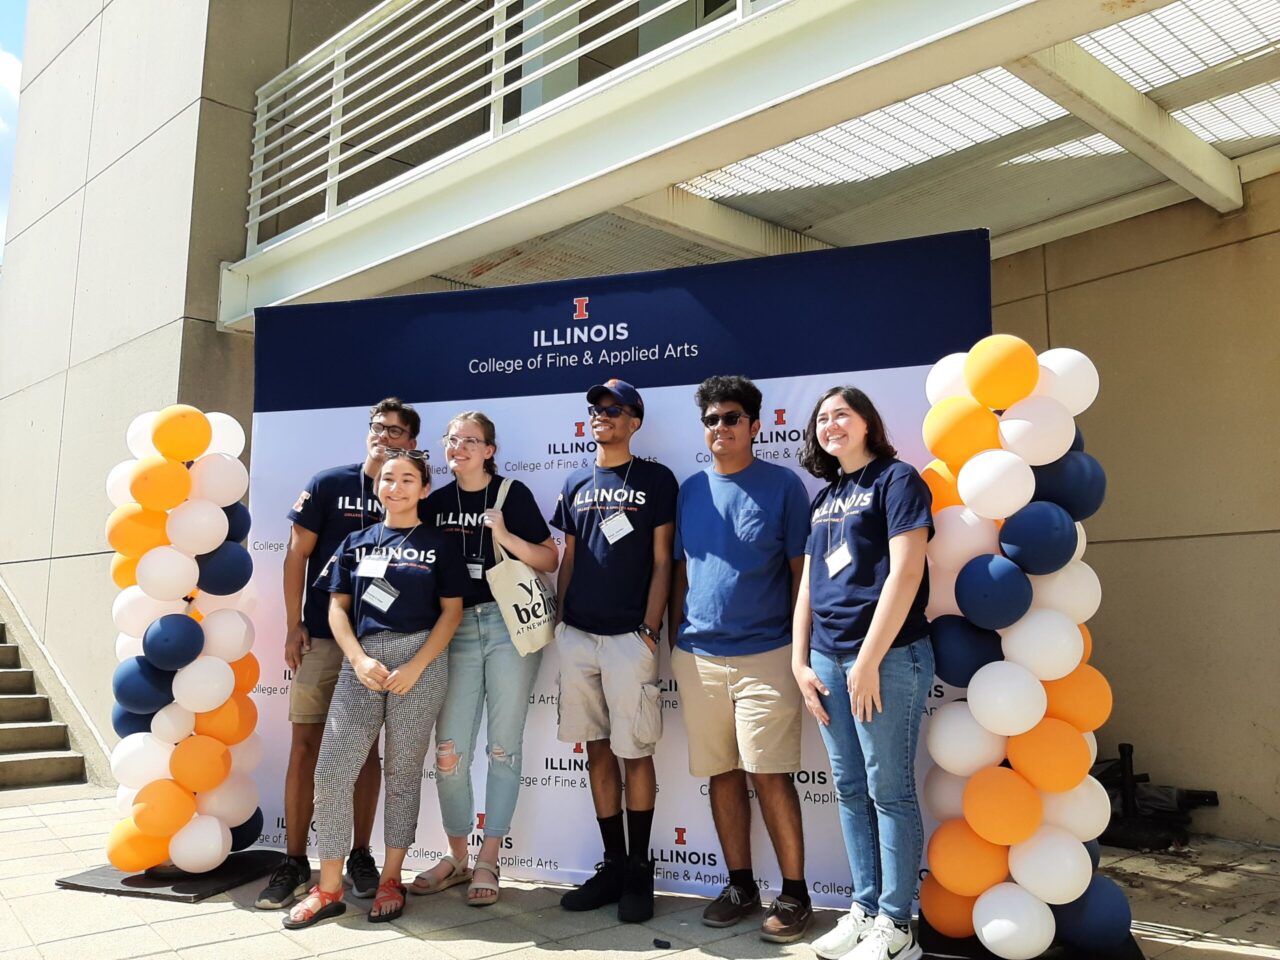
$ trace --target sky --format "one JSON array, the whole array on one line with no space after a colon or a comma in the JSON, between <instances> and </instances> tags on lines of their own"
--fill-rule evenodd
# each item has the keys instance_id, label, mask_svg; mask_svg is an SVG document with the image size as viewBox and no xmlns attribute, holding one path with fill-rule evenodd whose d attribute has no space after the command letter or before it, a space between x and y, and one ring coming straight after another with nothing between
<instances>
[{"instance_id":1,"label":"sky","mask_svg":"<svg viewBox=\"0 0 1280 960\"><path fill-rule=\"evenodd\" d=\"M0 238L4 237L9 205L10 183L12 176L14 152L18 122L18 102L27 0L0 0ZM4 255L0 245L0 259Z\"/></svg>"}]
</instances>

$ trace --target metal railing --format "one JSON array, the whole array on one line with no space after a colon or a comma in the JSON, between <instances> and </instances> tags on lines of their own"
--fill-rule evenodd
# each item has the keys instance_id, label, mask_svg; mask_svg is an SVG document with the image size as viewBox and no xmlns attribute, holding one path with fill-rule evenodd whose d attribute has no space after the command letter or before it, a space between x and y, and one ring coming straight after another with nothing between
<instances>
[{"instance_id":1,"label":"metal railing","mask_svg":"<svg viewBox=\"0 0 1280 960\"><path fill-rule=\"evenodd\" d=\"M344 206L428 164L437 165L482 142L502 137L550 104L559 103L606 73L641 62L646 55L700 31L715 32L752 13L752 0L388 0L258 90L247 226L249 252L341 210Z\"/></svg>"}]
</instances>

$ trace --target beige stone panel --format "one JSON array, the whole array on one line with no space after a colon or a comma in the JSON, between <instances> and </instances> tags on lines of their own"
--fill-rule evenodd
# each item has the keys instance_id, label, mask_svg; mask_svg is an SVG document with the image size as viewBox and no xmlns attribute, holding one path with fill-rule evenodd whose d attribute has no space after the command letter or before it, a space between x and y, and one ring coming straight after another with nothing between
<instances>
[{"instance_id":1,"label":"beige stone panel","mask_svg":"<svg viewBox=\"0 0 1280 960\"><path fill-rule=\"evenodd\" d=\"M83 234L86 239L80 255L70 361L75 365L183 316L186 290L199 107L195 102L188 109L91 182L86 190Z\"/></svg>"},{"instance_id":2,"label":"beige stone panel","mask_svg":"<svg viewBox=\"0 0 1280 960\"><path fill-rule=\"evenodd\" d=\"M290 27L289 60L291 64L300 60L317 47L378 5L379 0L293 0L293 13Z\"/></svg>"},{"instance_id":3,"label":"beige stone panel","mask_svg":"<svg viewBox=\"0 0 1280 960\"><path fill-rule=\"evenodd\" d=\"M52 64L22 92L22 103L15 150L14 170L5 239L12 239L82 186L86 177L100 20L95 22L81 32Z\"/></svg>"},{"instance_id":4,"label":"beige stone panel","mask_svg":"<svg viewBox=\"0 0 1280 960\"><path fill-rule=\"evenodd\" d=\"M40 0L40 2L27 4L27 9L22 68L22 86L24 90L62 52L102 9L104 0Z\"/></svg>"},{"instance_id":5,"label":"beige stone panel","mask_svg":"<svg viewBox=\"0 0 1280 960\"><path fill-rule=\"evenodd\" d=\"M1044 247L1035 247L1030 249L994 260L991 265L992 277L992 304L997 305L1045 293L1044 260Z\"/></svg>"},{"instance_id":6,"label":"beige stone panel","mask_svg":"<svg viewBox=\"0 0 1280 960\"><path fill-rule=\"evenodd\" d=\"M105 521L112 508L103 488L107 474L114 465L131 456L126 445L126 429L136 414L170 405L176 397L182 328L179 320L76 366L68 372L54 520L53 553L55 557L109 550L104 531Z\"/></svg>"},{"instance_id":7,"label":"beige stone panel","mask_svg":"<svg viewBox=\"0 0 1280 960\"><path fill-rule=\"evenodd\" d=\"M50 561L43 559L24 562L0 564L0 579L38 636L43 636L45 624Z\"/></svg>"},{"instance_id":8,"label":"beige stone panel","mask_svg":"<svg viewBox=\"0 0 1280 960\"><path fill-rule=\"evenodd\" d=\"M241 424L247 437L251 436L254 378L254 345L252 336L219 331L214 323L187 318L183 323L183 339L177 401L190 404L206 412L220 411L229 414ZM249 449L247 444L242 459L249 465Z\"/></svg>"},{"instance_id":9,"label":"beige stone panel","mask_svg":"<svg viewBox=\"0 0 1280 960\"><path fill-rule=\"evenodd\" d=\"M216 321L220 265L224 261L237 262L244 257L247 237L245 227L253 121L252 115L203 98L200 102L192 208L185 316Z\"/></svg>"},{"instance_id":10,"label":"beige stone panel","mask_svg":"<svg viewBox=\"0 0 1280 960\"><path fill-rule=\"evenodd\" d=\"M45 558L49 556L54 513L54 492L60 440L61 419L66 374L58 374L0 401L0 562Z\"/></svg>"},{"instance_id":11,"label":"beige stone panel","mask_svg":"<svg viewBox=\"0 0 1280 960\"><path fill-rule=\"evenodd\" d=\"M195 101L201 92L209 0L114 0L104 9L89 161L90 176L94 176L137 146Z\"/></svg>"},{"instance_id":12,"label":"beige stone panel","mask_svg":"<svg viewBox=\"0 0 1280 960\"><path fill-rule=\"evenodd\" d=\"M1049 319L1053 345L1079 348L1093 360L1101 376L1101 391L1093 406L1078 419L1088 450L1100 460L1108 475L1108 500L1089 524L1090 538L1105 540L1280 529L1280 502L1275 495L1276 476L1280 476L1280 437L1274 415L1280 408L1280 329L1275 316L1280 298L1280 233L1050 293Z\"/></svg>"},{"instance_id":13,"label":"beige stone panel","mask_svg":"<svg viewBox=\"0 0 1280 960\"><path fill-rule=\"evenodd\" d=\"M1222 216L1205 204L1193 200L1048 244L1045 249L1048 288L1052 290L1280 230L1280 173L1244 184L1245 206L1239 211Z\"/></svg>"},{"instance_id":14,"label":"beige stone panel","mask_svg":"<svg viewBox=\"0 0 1280 960\"><path fill-rule=\"evenodd\" d=\"M112 604L119 591L110 577L110 553L85 556L63 557L51 560L48 610L43 637L44 644L94 725L110 748L117 740L111 722L111 710L114 700L110 681L116 665L114 642L117 632L111 617Z\"/></svg>"},{"instance_id":15,"label":"beige stone panel","mask_svg":"<svg viewBox=\"0 0 1280 960\"><path fill-rule=\"evenodd\" d=\"M1115 703L1111 719L1099 734L1104 756L1113 756L1116 742L1134 742L1137 770L1150 773L1154 783L1218 790L1222 806L1194 813L1194 831L1275 845L1280 839L1280 715L1275 708L1275 692L1280 686L1280 648L1276 643L1275 624L1280 621L1280 592L1275 589L1275 570L1280 569L1280 533L1088 545L1085 558L1099 574L1103 588L1102 608L1090 624L1095 642L1094 665L1110 679Z\"/></svg>"},{"instance_id":16,"label":"beige stone panel","mask_svg":"<svg viewBox=\"0 0 1280 960\"><path fill-rule=\"evenodd\" d=\"M1046 296L1040 295L995 306L992 310L992 332L1010 334L1020 337L1029 343L1038 353L1043 351L1049 347L1047 317Z\"/></svg>"},{"instance_id":17,"label":"beige stone panel","mask_svg":"<svg viewBox=\"0 0 1280 960\"><path fill-rule=\"evenodd\" d=\"M209 6L203 87L203 96L251 113L256 105L256 89L284 70L287 62L292 0L218 0Z\"/></svg>"}]
</instances>

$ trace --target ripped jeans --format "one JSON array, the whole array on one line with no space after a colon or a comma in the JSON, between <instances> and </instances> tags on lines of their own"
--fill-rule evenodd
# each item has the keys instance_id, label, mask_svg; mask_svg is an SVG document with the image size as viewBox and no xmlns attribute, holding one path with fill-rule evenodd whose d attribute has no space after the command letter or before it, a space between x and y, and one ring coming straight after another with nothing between
<instances>
[{"instance_id":1,"label":"ripped jeans","mask_svg":"<svg viewBox=\"0 0 1280 960\"><path fill-rule=\"evenodd\" d=\"M463 618L448 648L449 683L445 703L436 726L436 780L445 833L453 837L470 836L477 813L470 771L482 714L486 712L488 770L483 813L483 832L486 837L504 837L509 831L520 787L523 736L530 696L541 662L541 651L522 658L511 641L496 602L487 602L465 609Z\"/></svg>"}]
</instances>

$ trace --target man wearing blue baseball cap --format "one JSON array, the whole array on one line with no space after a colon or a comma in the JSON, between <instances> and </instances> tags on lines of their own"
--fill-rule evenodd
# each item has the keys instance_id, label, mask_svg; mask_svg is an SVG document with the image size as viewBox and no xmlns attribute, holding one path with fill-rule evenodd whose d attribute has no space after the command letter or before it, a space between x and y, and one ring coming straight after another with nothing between
<instances>
[{"instance_id":1,"label":"man wearing blue baseball cap","mask_svg":"<svg viewBox=\"0 0 1280 960\"><path fill-rule=\"evenodd\" d=\"M592 796L605 848L595 875L561 898L562 907L580 912L617 902L619 920L638 923L652 918L654 864L648 851L657 787L652 756L662 728L658 663L659 638L670 586L677 482L667 467L633 456L629 444L645 418L643 400L634 386L616 378L592 387L587 394L591 432L597 446L595 463L572 473L563 486L551 523L566 535L558 582L560 624L557 629L560 660L559 740L587 744ZM625 766L626 819L623 815L623 779L618 760Z\"/></svg>"}]
</instances>

